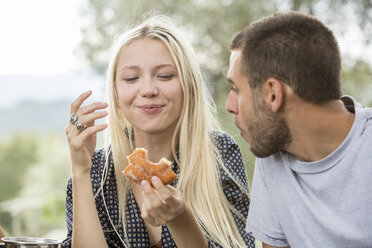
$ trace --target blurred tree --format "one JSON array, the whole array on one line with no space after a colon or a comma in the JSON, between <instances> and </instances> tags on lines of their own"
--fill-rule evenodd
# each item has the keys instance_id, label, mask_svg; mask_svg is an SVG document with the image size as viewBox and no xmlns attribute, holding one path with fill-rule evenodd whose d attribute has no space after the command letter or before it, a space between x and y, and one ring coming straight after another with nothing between
<instances>
[{"instance_id":1,"label":"blurred tree","mask_svg":"<svg viewBox=\"0 0 372 248\"><path fill-rule=\"evenodd\" d=\"M15 236L41 236L53 230L58 230L60 234L57 238L62 238L66 235L64 206L65 198L65 191L71 168L67 140L59 135L48 134L43 136L34 134L25 134L21 133L10 137L8 141L0 144L0 223L9 234Z\"/></svg>"},{"instance_id":2,"label":"blurred tree","mask_svg":"<svg viewBox=\"0 0 372 248\"><path fill-rule=\"evenodd\" d=\"M221 72L226 73L229 55L228 46L231 39L236 32L252 21L277 11L297 10L317 16L330 25L342 31L345 25L345 16L349 19L357 17L357 23L364 31L364 41L368 43L372 34L372 1L368 0L357 1L347 0L274 0L266 1L252 0L248 2L244 0L195 0L191 1L181 0L159 0L155 1L141 0L129 0L125 1L115 0L110 0L103 2L95 0L89 0L82 10L82 16L85 20L82 28L83 38L78 51L92 67L101 73L105 72L109 56L109 49L115 38L127 28L139 22L145 17L152 14L163 13L171 16L177 24L182 24L179 28L185 31L197 51L209 82L213 82L211 89L213 95L226 91L226 85L220 83L225 80Z\"/></svg>"},{"instance_id":3,"label":"blurred tree","mask_svg":"<svg viewBox=\"0 0 372 248\"><path fill-rule=\"evenodd\" d=\"M24 224L23 233L33 236L39 236L53 230L60 229L66 232L65 223L65 207L66 187L71 171L71 166L67 142L65 138L58 135L49 134L47 137L43 137L40 142L38 155L40 159L37 163L28 170L23 181L23 188L19 196L28 199L39 199L41 208L37 208L34 212L29 209L23 213ZM36 224L33 217L37 213L39 217ZM59 239L64 237L55 237ZM38 183L34 183L36 179Z\"/></svg>"},{"instance_id":4,"label":"blurred tree","mask_svg":"<svg viewBox=\"0 0 372 248\"><path fill-rule=\"evenodd\" d=\"M94 68L99 72L104 74L109 58L109 48L116 37L122 33L127 27L137 23L150 14L162 13L171 16L175 22L192 43L197 53L211 92L219 110L218 114L223 125L237 140L243 150L243 156L252 165L253 159L245 142L241 139L238 131L234 125L233 117L224 110L225 101L228 93L228 85L225 78L228 66L229 56L228 46L234 34L253 21L277 11L296 10L314 15L318 17L342 35L345 24L345 18L350 19L355 18L356 23L364 32L364 42L368 43L372 34L372 0L355 1L351 0L274 0L265 1L255 0L190 0L128 0L124 1L116 0L99 1L95 0L88 0L86 5L82 9L82 15L85 21L82 28L83 38L78 50L81 56ZM344 74L346 80L344 84L346 89L354 94L357 98L369 81L370 76L362 76L371 71L369 63L364 63L365 69L360 68L362 62L350 63ZM355 72L359 72L358 88L349 85L354 83L353 76ZM251 178L253 166L249 166L248 173Z\"/></svg>"},{"instance_id":5,"label":"blurred tree","mask_svg":"<svg viewBox=\"0 0 372 248\"><path fill-rule=\"evenodd\" d=\"M342 76L344 82L343 89L344 93L353 96L357 96L359 101L363 104L367 106L372 106L372 68L370 64L363 60L357 60L353 65L348 67L344 67Z\"/></svg>"},{"instance_id":6,"label":"blurred tree","mask_svg":"<svg viewBox=\"0 0 372 248\"><path fill-rule=\"evenodd\" d=\"M18 133L7 140L0 143L0 203L13 198L17 197L22 188L24 178L28 168L32 166L37 160L37 149L38 141L36 136L30 133L24 134ZM12 227L11 223L12 219L9 212L1 212L0 208L0 223L5 229L9 233Z\"/></svg>"},{"instance_id":7,"label":"blurred tree","mask_svg":"<svg viewBox=\"0 0 372 248\"><path fill-rule=\"evenodd\" d=\"M21 189L22 188L23 180L28 168L32 165L37 161L37 153L38 141L36 136L32 134L17 134L5 142L0 144L0 202L16 197Z\"/></svg>"}]
</instances>

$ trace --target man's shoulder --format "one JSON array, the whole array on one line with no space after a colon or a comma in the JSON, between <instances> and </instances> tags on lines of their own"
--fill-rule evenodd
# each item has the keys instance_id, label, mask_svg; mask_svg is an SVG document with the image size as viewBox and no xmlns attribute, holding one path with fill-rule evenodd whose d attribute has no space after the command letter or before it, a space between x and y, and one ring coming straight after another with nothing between
<instances>
[{"instance_id":1,"label":"man's shoulder","mask_svg":"<svg viewBox=\"0 0 372 248\"><path fill-rule=\"evenodd\" d=\"M360 128L362 129L362 134L367 134L367 132L370 136L372 132L372 108L367 106L365 106L354 99L353 97L349 96L344 96L340 98L343 102L346 108L351 112L356 114L357 118L356 117L356 122L360 124Z\"/></svg>"},{"instance_id":2,"label":"man's shoulder","mask_svg":"<svg viewBox=\"0 0 372 248\"><path fill-rule=\"evenodd\" d=\"M347 95L345 95L340 98L344 104L346 109L353 113L358 112L365 112L369 118L372 118L372 108L364 105L360 103L355 99L351 96Z\"/></svg>"},{"instance_id":3,"label":"man's shoulder","mask_svg":"<svg viewBox=\"0 0 372 248\"><path fill-rule=\"evenodd\" d=\"M286 156L287 156L286 152L280 151L276 153L264 158L256 158L255 169L260 171L259 173L263 175L265 178L265 180L271 180L279 176L280 177L282 173L286 171L288 166Z\"/></svg>"},{"instance_id":4,"label":"man's shoulder","mask_svg":"<svg viewBox=\"0 0 372 248\"><path fill-rule=\"evenodd\" d=\"M274 164L283 164L284 160L285 162L286 152L282 151L279 151L267 157L262 158L258 158L257 156L256 163L257 163L263 166L269 167L274 166L276 165Z\"/></svg>"}]
</instances>

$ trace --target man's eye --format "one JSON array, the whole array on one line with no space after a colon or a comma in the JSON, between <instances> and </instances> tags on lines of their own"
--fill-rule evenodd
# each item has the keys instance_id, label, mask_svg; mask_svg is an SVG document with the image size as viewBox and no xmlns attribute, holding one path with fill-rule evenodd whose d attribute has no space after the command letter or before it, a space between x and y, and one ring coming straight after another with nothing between
<instances>
[{"instance_id":1,"label":"man's eye","mask_svg":"<svg viewBox=\"0 0 372 248\"><path fill-rule=\"evenodd\" d=\"M235 92L237 92L237 89L233 86L231 86L230 91Z\"/></svg>"},{"instance_id":2,"label":"man's eye","mask_svg":"<svg viewBox=\"0 0 372 248\"><path fill-rule=\"evenodd\" d=\"M156 77L160 80L166 81L167 80L171 80L174 76L174 74L166 74L164 75L159 75Z\"/></svg>"}]
</instances>

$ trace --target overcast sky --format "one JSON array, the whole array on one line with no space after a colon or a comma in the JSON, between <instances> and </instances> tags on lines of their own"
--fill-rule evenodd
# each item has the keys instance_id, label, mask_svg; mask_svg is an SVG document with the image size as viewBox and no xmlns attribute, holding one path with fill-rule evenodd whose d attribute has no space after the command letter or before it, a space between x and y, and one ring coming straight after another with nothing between
<instances>
[{"instance_id":1,"label":"overcast sky","mask_svg":"<svg viewBox=\"0 0 372 248\"><path fill-rule=\"evenodd\" d=\"M74 47L79 43L81 37L79 27L77 0L5 0L0 2L0 28L1 32L0 47L0 74L58 74L72 71L78 64L73 54Z\"/></svg>"},{"instance_id":2,"label":"overcast sky","mask_svg":"<svg viewBox=\"0 0 372 248\"><path fill-rule=\"evenodd\" d=\"M0 44L0 108L7 107L20 101L25 100L50 101L62 99L72 99L84 91L92 89L96 98L103 98L104 84L104 78L93 74L75 57L74 52L81 38L79 18L79 5L83 1L71 0L0 0L0 29L1 33Z\"/></svg>"}]
</instances>

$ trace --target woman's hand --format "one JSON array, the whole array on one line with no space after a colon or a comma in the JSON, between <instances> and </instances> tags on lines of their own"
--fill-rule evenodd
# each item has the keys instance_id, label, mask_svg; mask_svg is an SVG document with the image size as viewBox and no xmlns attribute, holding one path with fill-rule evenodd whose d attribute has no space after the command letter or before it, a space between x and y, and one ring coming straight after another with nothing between
<instances>
[{"instance_id":1,"label":"woman's hand","mask_svg":"<svg viewBox=\"0 0 372 248\"><path fill-rule=\"evenodd\" d=\"M143 203L141 209L141 216L145 221L153 226L158 226L171 223L184 213L186 209L186 205L181 193L173 187L169 185L164 185L158 177L153 176L151 180L153 187L151 186L149 182L145 180L141 182L141 184L143 191Z\"/></svg>"},{"instance_id":2,"label":"woman's hand","mask_svg":"<svg viewBox=\"0 0 372 248\"><path fill-rule=\"evenodd\" d=\"M93 93L89 91L82 94L71 104L70 115L76 114L77 120L75 124L70 119L70 121L66 128L66 135L68 139L71 159L72 163L72 170L73 174L85 174L90 172L91 166L91 161L96 145L96 134L108 127L106 123L97 125L93 124L97 120L107 116L107 111L95 111L97 110L107 108L107 103L101 102L97 102L81 107L82 103ZM78 130L77 126L80 124L85 125L82 129Z\"/></svg>"}]
</instances>

